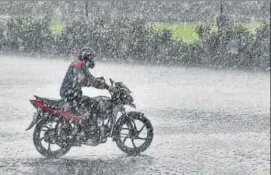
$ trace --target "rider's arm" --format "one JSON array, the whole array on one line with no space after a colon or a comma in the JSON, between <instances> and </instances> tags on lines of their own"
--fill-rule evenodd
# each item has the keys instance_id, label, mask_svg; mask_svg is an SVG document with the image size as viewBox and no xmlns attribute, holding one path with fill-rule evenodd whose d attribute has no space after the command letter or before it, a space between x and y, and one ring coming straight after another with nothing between
<instances>
[{"instance_id":1,"label":"rider's arm","mask_svg":"<svg viewBox=\"0 0 271 175\"><path fill-rule=\"evenodd\" d=\"M87 77L86 80L86 86L89 87L91 86L96 88L99 89L108 89L109 87L105 82L99 79L94 77L87 68L85 69L84 69L86 77Z\"/></svg>"}]
</instances>

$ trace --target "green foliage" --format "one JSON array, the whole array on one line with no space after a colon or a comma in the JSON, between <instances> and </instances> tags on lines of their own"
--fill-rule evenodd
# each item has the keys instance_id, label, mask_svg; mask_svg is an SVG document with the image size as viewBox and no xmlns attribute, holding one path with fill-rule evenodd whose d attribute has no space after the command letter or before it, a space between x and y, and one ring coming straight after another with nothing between
<instances>
[{"instance_id":1,"label":"green foliage","mask_svg":"<svg viewBox=\"0 0 271 175\"><path fill-rule=\"evenodd\" d=\"M187 22L181 23L171 23L153 22L155 23L150 23L149 26L154 32L161 31L165 29L172 31L172 36L174 40L181 41L191 44L192 44L198 41L199 39L198 32L197 34L197 29L201 26L207 26L211 27L211 30L215 32L217 32L217 27L215 24L211 23L212 24L203 23L197 22L199 23L185 23ZM238 26L242 26L248 31L253 34L254 34L261 25L261 23L236 23L233 25Z\"/></svg>"},{"instance_id":2,"label":"green foliage","mask_svg":"<svg viewBox=\"0 0 271 175\"><path fill-rule=\"evenodd\" d=\"M17 51L22 50L25 52L35 52L46 53L46 51L51 49L51 44L49 43L53 42L53 40L52 33L49 27L50 21L50 19L43 18L45 19L41 20L35 20L31 18L18 18L14 19L11 19L7 21L5 26L3 30L2 50L7 51Z\"/></svg>"},{"instance_id":3,"label":"green foliage","mask_svg":"<svg viewBox=\"0 0 271 175\"><path fill-rule=\"evenodd\" d=\"M51 23L50 24L50 29L54 35L58 35L61 34L61 33L64 29L65 28L65 24L64 24L60 22L55 22L55 21Z\"/></svg>"},{"instance_id":4,"label":"green foliage","mask_svg":"<svg viewBox=\"0 0 271 175\"><path fill-rule=\"evenodd\" d=\"M199 66L203 65L210 66L236 67L245 68L256 68L265 69L270 67L270 55L269 51L270 39L270 26L267 24L255 27L257 25L246 25L242 23L228 26L228 30L221 33L217 26L214 24L195 23L191 24L181 24L157 23L151 24L144 20L137 17L132 17L121 15L115 19L97 18L93 19L91 23L86 23L83 19L70 21L62 25L58 23L52 23L50 19L36 20L29 18L20 19L20 18L8 20L4 28L0 29L0 47L1 51L10 51L14 52L18 51L53 54L76 55L79 49L85 46L90 46L97 50L100 57L105 57L111 59L129 59L162 64L178 64L186 66ZM256 31L251 33L253 26Z\"/></svg>"},{"instance_id":5,"label":"green foliage","mask_svg":"<svg viewBox=\"0 0 271 175\"><path fill-rule=\"evenodd\" d=\"M169 30L172 32L172 36L174 40L181 41L183 41L187 43L196 43L194 42L198 41L198 35L196 32L196 27L201 24L197 23L161 23L155 22L157 23L152 23L148 26L155 31L155 32L165 30L163 29Z\"/></svg>"},{"instance_id":6,"label":"green foliage","mask_svg":"<svg viewBox=\"0 0 271 175\"><path fill-rule=\"evenodd\" d=\"M268 24L263 26L256 31L258 34L256 37L247 27L242 24L237 24L228 27L231 30L225 31L224 35L220 35L216 30L212 30L212 27L209 25L202 25L197 28L197 31L200 37L200 45L204 52L205 56L203 62L208 64L226 67L256 68L260 68L265 69L270 67L270 59L266 57L271 55L268 48L270 41L270 33L268 37L267 33L270 32L270 28L267 28ZM264 37L259 37L260 35L264 35Z\"/></svg>"}]
</instances>

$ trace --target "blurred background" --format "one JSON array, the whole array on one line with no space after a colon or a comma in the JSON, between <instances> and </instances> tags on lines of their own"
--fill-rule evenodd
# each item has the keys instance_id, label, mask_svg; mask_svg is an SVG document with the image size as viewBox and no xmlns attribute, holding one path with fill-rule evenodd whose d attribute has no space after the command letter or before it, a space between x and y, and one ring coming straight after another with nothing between
<instances>
[{"instance_id":1,"label":"blurred background","mask_svg":"<svg viewBox=\"0 0 271 175\"><path fill-rule=\"evenodd\" d=\"M269 70L270 66L270 2L266 1L218 2L204 1L195 2L181 1L68 1L1 1L0 16L0 52L5 53L25 53L68 56L77 53L78 49L89 44L99 52L99 59L158 64L166 65L171 64L185 66L230 67L239 68Z\"/></svg>"}]
</instances>

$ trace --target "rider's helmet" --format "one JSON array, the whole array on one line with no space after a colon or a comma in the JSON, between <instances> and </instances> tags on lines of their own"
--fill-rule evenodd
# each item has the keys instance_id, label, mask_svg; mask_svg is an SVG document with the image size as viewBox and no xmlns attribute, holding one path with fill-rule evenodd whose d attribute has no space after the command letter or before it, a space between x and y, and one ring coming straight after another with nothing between
<instances>
[{"instance_id":1,"label":"rider's helmet","mask_svg":"<svg viewBox=\"0 0 271 175\"><path fill-rule=\"evenodd\" d=\"M92 48L88 47L85 47L81 49L78 55L78 58L85 61L85 62L87 66L87 67L91 69L95 67L95 65L94 58L96 57L96 53L95 52Z\"/></svg>"}]
</instances>

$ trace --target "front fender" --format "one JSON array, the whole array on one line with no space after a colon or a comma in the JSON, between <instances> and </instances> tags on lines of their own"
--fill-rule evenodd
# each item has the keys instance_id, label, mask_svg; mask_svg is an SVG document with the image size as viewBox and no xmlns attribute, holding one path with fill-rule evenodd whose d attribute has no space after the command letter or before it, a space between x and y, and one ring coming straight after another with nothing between
<instances>
[{"instance_id":1,"label":"front fender","mask_svg":"<svg viewBox=\"0 0 271 175\"><path fill-rule=\"evenodd\" d=\"M130 111L132 112L129 112L120 116L116 123L116 127L122 120L128 120L126 119L130 120L134 118L136 116L144 116L144 113L140 112Z\"/></svg>"},{"instance_id":2,"label":"front fender","mask_svg":"<svg viewBox=\"0 0 271 175\"><path fill-rule=\"evenodd\" d=\"M117 128L123 120L129 120L129 121L135 117L136 116L144 116L144 113L140 112L130 111L132 112L127 112L127 113L120 116L114 126L112 134L112 138L114 138L111 140L115 141L115 132Z\"/></svg>"}]
</instances>

